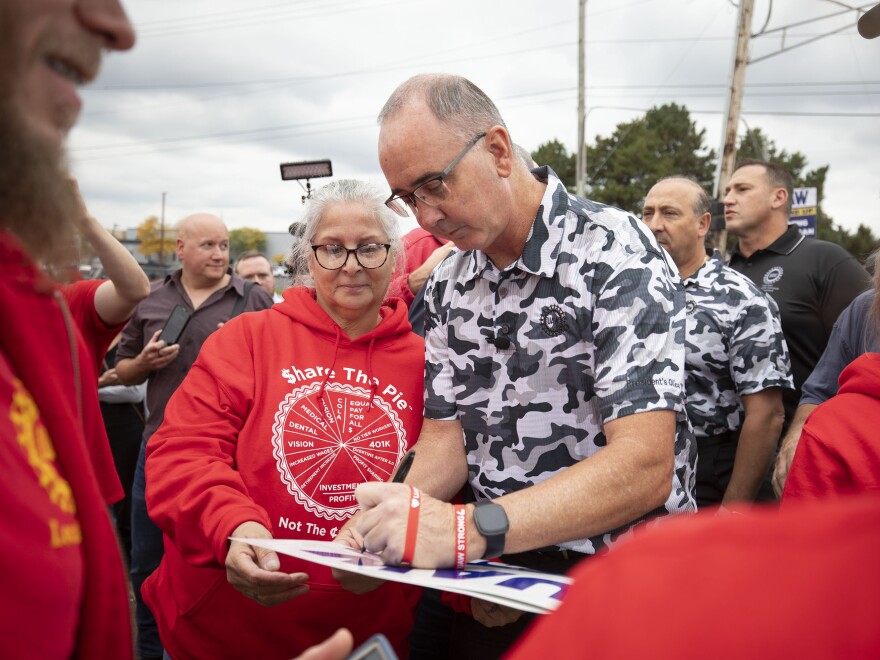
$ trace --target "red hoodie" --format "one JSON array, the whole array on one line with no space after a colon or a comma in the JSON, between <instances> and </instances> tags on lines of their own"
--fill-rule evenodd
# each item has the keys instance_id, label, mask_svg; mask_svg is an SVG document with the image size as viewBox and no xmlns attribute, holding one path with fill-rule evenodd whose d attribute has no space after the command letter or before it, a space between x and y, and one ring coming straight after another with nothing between
<instances>
[{"instance_id":1,"label":"red hoodie","mask_svg":"<svg viewBox=\"0 0 880 660\"><path fill-rule=\"evenodd\" d=\"M0 635L3 658L132 658L133 644L125 573L110 517L96 477L93 461L108 468L119 488L99 409L92 357L53 284L42 275L11 234L0 229L0 306L4 317L0 327L0 546L0 580ZM104 484L112 491L111 479Z\"/></svg>"},{"instance_id":2,"label":"red hoodie","mask_svg":"<svg viewBox=\"0 0 880 660\"><path fill-rule=\"evenodd\" d=\"M839 393L816 408L806 420L786 482L783 494L783 504L797 500L826 498L830 495L855 494L868 491L880 491L880 353L865 353L856 359L841 372Z\"/></svg>"},{"instance_id":3,"label":"red hoodie","mask_svg":"<svg viewBox=\"0 0 880 660\"><path fill-rule=\"evenodd\" d=\"M387 480L400 458L419 436L423 413L424 341L410 331L406 306L396 298L384 302L379 327L355 340L350 339L316 302L312 291L299 288L285 290L284 301L265 311L240 315L208 338L189 374L170 400L164 422L147 446L147 504L151 516L165 533L165 556L158 570L145 583L141 592L158 622L163 645L176 660L191 658L291 658L346 625L359 643L378 631L386 635L402 658L420 590L392 582L360 597L343 590L325 567L281 556L281 571L308 573L310 593L269 609L240 594L227 581L224 567L228 537L242 522L257 521L277 537L330 541L355 510L354 488L363 481Z\"/></svg>"}]
</instances>

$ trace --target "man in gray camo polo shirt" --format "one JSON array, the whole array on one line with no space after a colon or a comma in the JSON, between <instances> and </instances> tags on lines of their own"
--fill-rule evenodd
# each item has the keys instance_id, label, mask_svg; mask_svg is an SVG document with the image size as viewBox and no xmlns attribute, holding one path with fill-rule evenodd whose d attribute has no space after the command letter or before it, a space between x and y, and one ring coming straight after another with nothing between
<instances>
[{"instance_id":1,"label":"man in gray camo polo shirt","mask_svg":"<svg viewBox=\"0 0 880 660\"><path fill-rule=\"evenodd\" d=\"M380 115L379 161L393 193L387 204L393 208L409 207L422 227L458 248L436 267L426 285L426 379L425 418L411 471L404 484L364 484L357 492L362 511L339 537L340 542L380 554L387 563L399 563L403 558L412 485L422 490L414 567L453 566L458 545L470 560L501 554L511 563L563 572L577 560L612 544L636 524L652 517L696 510L692 493L695 447L684 409L684 297L671 263L642 223L628 213L570 195L553 171L545 167L531 172L515 152L507 129L493 102L471 82L456 76L433 74L411 78L393 93ZM508 623L506 608L473 601L474 617L488 625ZM468 482L476 495L477 505L468 504L459 529L450 500Z\"/></svg>"},{"instance_id":2,"label":"man in gray camo polo shirt","mask_svg":"<svg viewBox=\"0 0 880 660\"><path fill-rule=\"evenodd\" d=\"M725 507L754 500L772 461L784 418L782 388L793 388L788 354L775 302L744 276L725 265L717 252L710 258L705 251L705 238L710 222L710 199L698 183L685 177L669 177L652 186L644 202L643 219L662 247L670 253L678 268L686 292L686 374L687 410L698 444L696 495L699 507L722 503Z\"/></svg>"}]
</instances>

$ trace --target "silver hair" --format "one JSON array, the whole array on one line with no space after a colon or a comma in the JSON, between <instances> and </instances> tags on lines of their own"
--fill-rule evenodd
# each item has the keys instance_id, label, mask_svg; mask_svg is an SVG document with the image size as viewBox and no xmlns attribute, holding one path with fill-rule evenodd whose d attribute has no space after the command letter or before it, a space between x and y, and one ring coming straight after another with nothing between
<instances>
[{"instance_id":1,"label":"silver hair","mask_svg":"<svg viewBox=\"0 0 880 660\"><path fill-rule=\"evenodd\" d=\"M471 140L479 131L486 130L496 125L507 127L496 106L484 92L470 81L460 76L434 73L416 75L400 85L387 100L378 117L378 122L380 126L415 98L422 98L438 120L449 125L452 131L464 142Z\"/></svg>"},{"instance_id":2,"label":"silver hair","mask_svg":"<svg viewBox=\"0 0 880 660\"><path fill-rule=\"evenodd\" d=\"M400 228L396 214L385 205L386 191L372 183L351 179L340 179L320 188L312 194L301 221L304 226L302 234L294 239L288 258L288 264L294 274L293 286L315 286L307 267L313 256L312 243L326 210L334 204L347 203L357 203L363 205L379 222L391 245L389 256L395 264L395 268L402 270L405 258Z\"/></svg>"}]
</instances>

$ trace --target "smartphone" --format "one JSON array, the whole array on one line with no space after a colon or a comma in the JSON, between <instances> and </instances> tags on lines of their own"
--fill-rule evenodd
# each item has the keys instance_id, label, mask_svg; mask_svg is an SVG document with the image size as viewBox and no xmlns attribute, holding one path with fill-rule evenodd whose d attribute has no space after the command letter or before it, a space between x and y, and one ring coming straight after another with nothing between
<instances>
[{"instance_id":1,"label":"smartphone","mask_svg":"<svg viewBox=\"0 0 880 660\"><path fill-rule=\"evenodd\" d=\"M180 305L176 305L172 312L166 321L159 337L159 341L165 341L166 347L178 343L179 339L190 319L191 313L188 309Z\"/></svg>"},{"instance_id":2,"label":"smartphone","mask_svg":"<svg viewBox=\"0 0 880 660\"><path fill-rule=\"evenodd\" d=\"M396 660L398 658L388 640L383 634L379 633L372 636L363 643L348 656L347 660Z\"/></svg>"}]
</instances>

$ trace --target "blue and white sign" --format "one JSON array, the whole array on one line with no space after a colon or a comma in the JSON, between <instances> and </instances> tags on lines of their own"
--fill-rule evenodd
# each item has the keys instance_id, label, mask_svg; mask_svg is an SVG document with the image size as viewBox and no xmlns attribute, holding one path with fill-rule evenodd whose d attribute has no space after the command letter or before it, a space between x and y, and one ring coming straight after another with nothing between
<instances>
[{"instance_id":1,"label":"blue and white sign","mask_svg":"<svg viewBox=\"0 0 880 660\"><path fill-rule=\"evenodd\" d=\"M482 560L468 563L464 569L421 569L402 566L386 566L377 555L357 551L338 543L304 540L234 538L238 541L315 563L383 580L395 581L462 594L528 612L547 614L558 607L572 580L565 576L540 572L496 562Z\"/></svg>"},{"instance_id":2,"label":"blue and white sign","mask_svg":"<svg viewBox=\"0 0 880 660\"><path fill-rule=\"evenodd\" d=\"M792 199L792 207L790 219L790 223L795 224L799 227L801 234L815 238L816 230L818 199L817 188L813 187L808 188L794 188Z\"/></svg>"}]
</instances>

